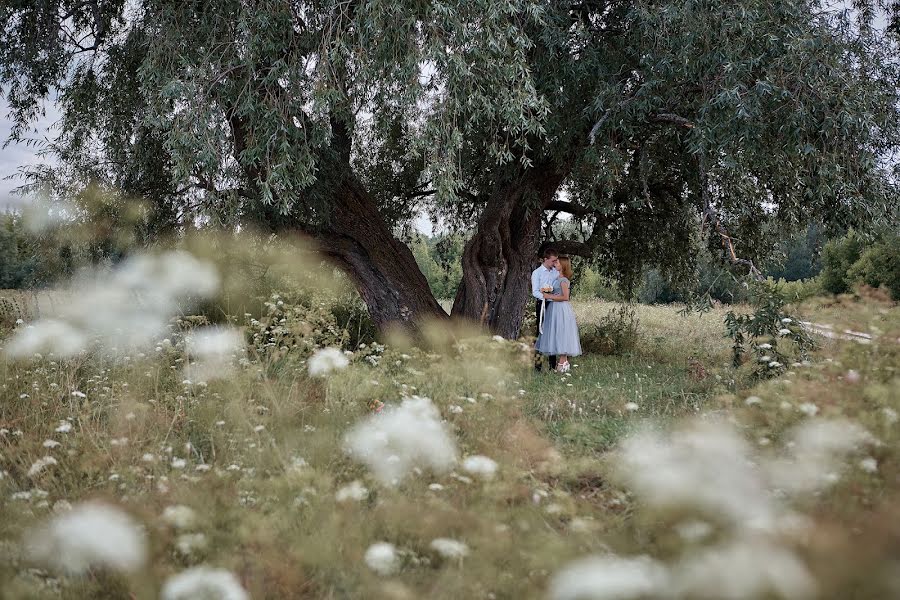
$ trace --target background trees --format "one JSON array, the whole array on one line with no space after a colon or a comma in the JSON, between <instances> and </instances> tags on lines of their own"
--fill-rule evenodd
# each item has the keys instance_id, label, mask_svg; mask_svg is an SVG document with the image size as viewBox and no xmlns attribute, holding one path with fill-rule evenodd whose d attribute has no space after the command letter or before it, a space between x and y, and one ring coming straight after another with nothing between
<instances>
[{"instance_id":1,"label":"background trees","mask_svg":"<svg viewBox=\"0 0 900 600\"><path fill-rule=\"evenodd\" d=\"M666 273L689 273L694 267L699 245L751 268L771 250L773 237L814 220L841 227L887 221L896 202L885 158L898 143L896 49L891 39L870 26L872 13L844 14L807 0L718 2L481 0L296 2L282 0L197 2L98 0L19 1L0 6L0 77L15 118L24 128L45 96L56 88L65 117L52 148L63 167L34 173L31 182L66 193L93 180L148 200L154 209L144 225L150 237L203 222L228 227L242 225L312 236L327 256L351 275L380 328L396 322L414 330L421 319L444 316L408 246L393 234L425 207L456 229L474 228L464 248L453 315L481 321L505 337L518 335L533 258L560 213L569 213L579 227L577 237L553 240L566 252L598 258L607 273L631 289L645 265L656 264Z\"/></svg>"}]
</instances>

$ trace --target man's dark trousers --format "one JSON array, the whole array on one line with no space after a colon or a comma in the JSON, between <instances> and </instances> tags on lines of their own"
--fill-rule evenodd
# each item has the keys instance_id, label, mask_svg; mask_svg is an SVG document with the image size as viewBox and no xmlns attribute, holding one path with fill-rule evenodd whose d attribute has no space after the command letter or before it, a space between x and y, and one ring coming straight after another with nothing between
<instances>
[{"instance_id":1,"label":"man's dark trousers","mask_svg":"<svg viewBox=\"0 0 900 600\"><path fill-rule=\"evenodd\" d=\"M540 325L541 309L543 302L542 300L536 300L536 335L540 335ZM550 369L555 371L557 364L557 357L553 355L548 356ZM542 357L539 353L536 357L536 361L535 366L537 370L541 370L542 364Z\"/></svg>"}]
</instances>

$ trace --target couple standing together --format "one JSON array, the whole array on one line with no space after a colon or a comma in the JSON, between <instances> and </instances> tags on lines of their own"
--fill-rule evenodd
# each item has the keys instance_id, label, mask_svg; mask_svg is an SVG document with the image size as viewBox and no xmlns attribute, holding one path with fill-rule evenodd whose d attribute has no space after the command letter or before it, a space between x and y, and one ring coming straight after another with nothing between
<instances>
[{"instance_id":1,"label":"couple standing together","mask_svg":"<svg viewBox=\"0 0 900 600\"><path fill-rule=\"evenodd\" d=\"M535 367L539 372L542 367L542 355L548 355L550 368L562 373L568 372L570 368L568 357L581 355L581 349L577 325L572 307L569 301L571 288L570 279L573 274L570 258L560 257L554 249L548 249L544 251L542 264L533 271L531 279L532 294L536 300L536 310L538 335L535 345L538 355Z\"/></svg>"}]
</instances>

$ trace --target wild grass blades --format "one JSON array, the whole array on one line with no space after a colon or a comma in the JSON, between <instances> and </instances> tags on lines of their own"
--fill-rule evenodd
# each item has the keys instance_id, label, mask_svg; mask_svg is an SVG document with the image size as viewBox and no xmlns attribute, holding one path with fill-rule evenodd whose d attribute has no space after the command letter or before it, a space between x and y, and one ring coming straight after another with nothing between
<instances>
[{"instance_id":1,"label":"wild grass blades","mask_svg":"<svg viewBox=\"0 0 900 600\"><path fill-rule=\"evenodd\" d=\"M166 323L146 348L0 360L0 580L6 597L189 597L202 589L223 597L377 598L544 597L805 597L889 597L895 593L888 552L900 534L894 527L900 468L897 427L900 397L897 307L868 300L843 305L848 325L863 330L876 321L881 335L870 345L827 341L807 365L787 368L779 377L759 383L732 369L720 311L680 318L675 307L637 307L637 344L621 356L579 356L569 376L532 372L528 343L498 340L461 330L434 329L431 346L351 340L328 309L332 296L302 287L264 293L254 311L213 326L180 316ZM67 574L28 550L27 540L86 502L121 509L146 543L146 555L123 572L104 560L106 545L92 551L88 577ZM583 301L575 306L582 324L601 319L614 305ZM212 377L184 375L200 356L220 362ZM367 428L361 452L346 452L356 426ZM70 527L65 547L84 548L90 540ZM447 444L435 448L435 430ZM245 352L233 344L239 331Z\"/></svg>"}]
</instances>

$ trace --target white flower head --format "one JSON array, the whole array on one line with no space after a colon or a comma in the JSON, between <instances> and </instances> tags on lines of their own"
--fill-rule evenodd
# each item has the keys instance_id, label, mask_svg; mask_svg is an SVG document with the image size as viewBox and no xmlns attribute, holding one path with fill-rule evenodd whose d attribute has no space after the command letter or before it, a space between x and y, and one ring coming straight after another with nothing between
<instances>
[{"instance_id":1,"label":"white flower head","mask_svg":"<svg viewBox=\"0 0 900 600\"><path fill-rule=\"evenodd\" d=\"M627 402L624 406L625 411L633 412L639 410L639 406L637 403L633 402Z\"/></svg>"},{"instance_id":2,"label":"white flower head","mask_svg":"<svg viewBox=\"0 0 900 600\"><path fill-rule=\"evenodd\" d=\"M876 459L872 457L865 457L860 461L859 465L862 470L868 473L873 473L877 472L878 468L878 464Z\"/></svg>"},{"instance_id":3,"label":"white flower head","mask_svg":"<svg viewBox=\"0 0 900 600\"><path fill-rule=\"evenodd\" d=\"M781 336L787 336L792 334L791 330L786 328L783 328L779 329L778 334Z\"/></svg>"},{"instance_id":4,"label":"white flower head","mask_svg":"<svg viewBox=\"0 0 900 600\"><path fill-rule=\"evenodd\" d=\"M322 376L334 371L344 369L349 365L349 360L339 349L330 347L318 350L311 356L308 362L308 368L310 376L315 377Z\"/></svg>"},{"instance_id":5,"label":"white flower head","mask_svg":"<svg viewBox=\"0 0 900 600\"><path fill-rule=\"evenodd\" d=\"M48 455L34 462L27 473L28 477L34 477L43 471L46 467L58 464L56 459L53 457Z\"/></svg>"},{"instance_id":6,"label":"white flower head","mask_svg":"<svg viewBox=\"0 0 900 600\"><path fill-rule=\"evenodd\" d=\"M480 455L468 456L463 462L462 468L467 472L487 480L492 479L496 473L498 466L496 462L488 457Z\"/></svg>"},{"instance_id":7,"label":"white flower head","mask_svg":"<svg viewBox=\"0 0 900 600\"><path fill-rule=\"evenodd\" d=\"M665 566L648 557L624 558L613 556L591 556L571 563L558 572L551 580L548 597L552 600L623 600L664 596L669 580L669 575Z\"/></svg>"},{"instance_id":8,"label":"white flower head","mask_svg":"<svg viewBox=\"0 0 900 600\"><path fill-rule=\"evenodd\" d=\"M359 480L355 480L347 485L342 487L336 492L335 496L336 502L356 501L360 501L364 500L368 497L369 491Z\"/></svg>"},{"instance_id":9,"label":"white flower head","mask_svg":"<svg viewBox=\"0 0 900 600\"><path fill-rule=\"evenodd\" d=\"M102 567L120 571L135 571L143 565L146 555L146 544L144 532L131 517L119 509L105 504L90 502L75 506L70 510L57 514L46 524L27 533L26 546L32 558L47 564L57 570L73 575L83 573L92 567Z\"/></svg>"},{"instance_id":10,"label":"white flower head","mask_svg":"<svg viewBox=\"0 0 900 600\"><path fill-rule=\"evenodd\" d=\"M447 472L457 461L456 445L447 427L442 423L439 411L427 397L412 396L406 399L398 406L389 406L359 423L345 435L346 450L355 459L366 465L383 484L394 485L418 468L426 468L438 473Z\"/></svg>"},{"instance_id":11,"label":"white flower head","mask_svg":"<svg viewBox=\"0 0 900 600\"><path fill-rule=\"evenodd\" d=\"M430 548L446 559L459 559L469 555L469 548L465 543L449 538L436 538L430 544Z\"/></svg>"},{"instance_id":12,"label":"white flower head","mask_svg":"<svg viewBox=\"0 0 900 600\"><path fill-rule=\"evenodd\" d=\"M250 596L244 589L236 577L229 571L200 566L189 569L168 579L163 586L161 592L161 600L198 600L203 599L226 600L249 600Z\"/></svg>"},{"instance_id":13,"label":"white flower head","mask_svg":"<svg viewBox=\"0 0 900 600\"><path fill-rule=\"evenodd\" d=\"M191 508L184 505L173 505L165 508L162 514L162 520L178 529L184 529L192 527L196 522L196 512Z\"/></svg>"},{"instance_id":14,"label":"white flower head","mask_svg":"<svg viewBox=\"0 0 900 600\"><path fill-rule=\"evenodd\" d=\"M815 404L808 402L804 402L798 406L798 410L808 416L812 417L818 414L819 408Z\"/></svg>"},{"instance_id":15,"label":"white flower head","mask_svg":"<svg viewBox=\"0 0 900 600\"><path fill-rule=\"evenodd\" d=\"M399 571L400 561L396 549L394 545L386 542L378 542L373 544L366 550L364 558L366 564L371 570L380 575L385 576L393 575Z\"/></svg>"}]
</instances>

